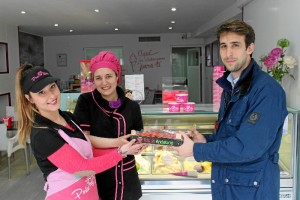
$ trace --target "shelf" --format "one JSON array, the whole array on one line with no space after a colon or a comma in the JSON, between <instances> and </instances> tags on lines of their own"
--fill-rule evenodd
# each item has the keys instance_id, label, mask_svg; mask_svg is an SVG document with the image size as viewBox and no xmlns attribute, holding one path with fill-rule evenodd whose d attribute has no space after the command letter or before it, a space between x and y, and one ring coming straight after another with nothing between
<instances>
[{"instance_id":1,"label":"shelf","mask_svg":"<svg viewBox=\"0 0 300 200\"><path fill-rule=\"evenodd\" d=\"M80 84L78 83L74 84L70 84L70 89L73 90L77 88L80 88Z\"/></svg>"},{"instance_id":2,"label":"shelf","mask_svg":"<svg viewBox=\"0 0 300 200\"><path fill-rule=\"evenodd\" d=\"M169 110L168 105L164 104L157 104L151 105L143 104L142 106L141 104L141 109L142 115L167 115L170 117L174 115L188 115L203 114L208 115L212 114L213 115L217 115L218 113L218 105L208 104L196 104L195 107L195 111L193 112L169 112Z\"/></svg>"}]
</instances>

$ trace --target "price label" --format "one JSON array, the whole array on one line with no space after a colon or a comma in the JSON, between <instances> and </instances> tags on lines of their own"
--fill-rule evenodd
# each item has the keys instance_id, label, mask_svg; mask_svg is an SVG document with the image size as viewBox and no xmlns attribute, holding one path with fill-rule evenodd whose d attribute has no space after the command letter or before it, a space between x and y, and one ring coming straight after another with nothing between
<instances>
[{"instance_id":1,"label":"price label","mask_svg":"<svg viewBox=\"0 0 300 200\"><path fill-rule=\"evenodd\" d=\"M166 164L167 165L171 165L173 162L173 156L171 155L163 155L162 158L162 162Z\"/></svg>"},{"instance_id":2,"label":"price label","mask_svg":"<svg viewBox=\"0 0 300 200\"><path fill-rule=\"evenodd\" d=\"M293 199L293 195L292 191L280 191L280 200L292 200Z\"/></svg>"}]
</instances>

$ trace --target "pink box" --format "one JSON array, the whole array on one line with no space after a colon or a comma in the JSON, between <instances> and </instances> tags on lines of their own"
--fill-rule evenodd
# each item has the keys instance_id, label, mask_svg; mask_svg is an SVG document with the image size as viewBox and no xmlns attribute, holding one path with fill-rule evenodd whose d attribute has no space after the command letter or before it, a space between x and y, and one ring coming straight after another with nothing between
<instances>
[{"instance_id":1,"label":"pink box","mask_svg":"<svg viewBox=\"0 0 300 200\"><path fill-rule=\"evenodd\" d=\"M187 94L179 93L181 94L176 94L176 102L179 103L187 103L188 101L188 94Z\"/></svg>"},{"instance_id":2,"label":"pink box","mask_svg":"<svg viewBox=\"0 0 300 200\"><path fill-rule=\"evenodd\" d=\"M195 103L193 102L189 102L181 104L183 105L183 111L186 112L194 112L195 107Z\"/></svg>"},{"instance_id":3,"label":"pink box","mask_svg":"<svg viewBox=\"0 0 300 200\"><path fill-rule=\"evenodd\" d=\"M163 90L162 92L162 96L163 104L166 104L170 102L176 102L176 94L186 94L188 93L187 90Z\"/></svg>"},{"instance_id":4,"label":"pink box","mask_svg":"<svg viewBox=\"0 0 300 200\"><path fill-rule=\"evenodd\" d=\"M169 102L168 104L169 108L169 112L180 112L180 105L182 104L175 102Z\"/></svg>"},{"instance_id":5,"label":"pink box","mask_svg":"<svg viewBox=\"0 0 300 200\"><path fill-rule=\"evenodd\" d=\"M223 73L225 71L225 67L223 66L214 66L213 71L214 72Z\"/></svg>"}]
</instances>

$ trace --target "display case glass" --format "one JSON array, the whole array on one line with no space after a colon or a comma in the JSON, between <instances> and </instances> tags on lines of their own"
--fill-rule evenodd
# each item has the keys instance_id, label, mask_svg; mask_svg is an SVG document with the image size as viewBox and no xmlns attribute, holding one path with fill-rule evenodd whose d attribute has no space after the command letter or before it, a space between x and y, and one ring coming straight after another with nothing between
<instances>
[{"instance_id":1,"label":"display case glass","mask_svg":"<svg viewBox=\"0 0 300 200\"><path fill-rule=\"evenodd\" d=\"M182 177L171 175L174 171L179 171L194 170L196 165L199 164L192 159L194 158L182 158L179 156L167 146L151 145L137 159L138 167L142 168L142 165L146 165L146 169L141 169L140 178L141 180L143 190L146 194L150 191L161 191L167 184L170 188L178 190L184 193L188 189L181 185L188 185L192 188L194 188L196 193L206 193L210 188L210 170L200 172L197 177ZM142 117L143 117L144 129L156 129L172 131L176 132L181 131L186 131L192 128L197 129L200 133L207 134L212 134L215 130L215 126L218 114L218 107L211 104L197 104L194 112L190 113L180 112L174 113L169 112L167 107L160 105L141 105ZM280 155L279 164L281 172L281 178L280 182L281 186L281 192L284 188L284 195L289 194L293 196L296 181L297 159L296 155L298 126L297 124L298 118L298 110L288 108L289 113L285 121L281 145L279 153ZM145 164L140 164L139 162L142 158L146 159ZM159 160L163 162L158 163Z\"/></svg>"},{"instance_id":2,"label":"display case glass","mask_svg":"<svg viewBox=\"0 0 300 200\"><path fill-rule=\"evenodd\" d=\"M151 145L140 155L136 156L137 166L140 177L144 184L152 184L147 182L149 180L154 181L158 181L163 184L161 181L172 180L182 181L189 180L189 184L191 180L196 178L197 184L206 179L206 186L209 182L211 169L211 162L196 162L193 157L183 158L178 155L170 146ZM192 128L195 129L204 134L212 134L215 130L215 125L218 113L217 114L218 107L211 104L197 104L195 107L195 111L191 113L185 112L173 112L169 112L168 106L161 104L155 105L141 105L142 116L145 130L163 130L169 133L181 131L185 132ZM172 173L183 172L186 171L199 171L191 176L182 176L172 175Z\"/></svg>"},{"instance_id":3,"label":"display case glass","mask_svg":"<svg viewBox=\"0 0 300 200\"><path fill-rule=\"evenodd\" d=\"M290 108L288 108L289 113L287 117L286 118L283 129L283 133L279 152L279 164L281 172L281 178L284 179L291 179L295 178L297 165L296 160L297 159L296 155L298 134L298 112L300 111Z\"/></svg>"},{"instance_id":4,"label":"display case glass","mask_svg":"<svg viewBox=\"0 0 300 200\"><path fill-rule=\"evenodd\" d=\"M170 102L176 102L176 94L188 94L188 89L186 83L186 77L163 77L162 80L162 103L165 104L169 103Z\"/></svg>"}]
</instances>

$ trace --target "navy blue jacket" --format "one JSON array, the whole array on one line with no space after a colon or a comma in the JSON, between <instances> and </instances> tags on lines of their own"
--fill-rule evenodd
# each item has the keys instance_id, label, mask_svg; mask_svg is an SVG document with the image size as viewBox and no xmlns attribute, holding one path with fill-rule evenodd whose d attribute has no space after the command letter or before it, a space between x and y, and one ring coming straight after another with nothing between
<instances>
[{"instance_id":1,"label":"navy blue jacket","mask_svg":"<svg viewBox=\"0 0 300 200\"><path fill-rule=\"evenodd\" d=\"M252 59L250 64L242 73L238 82L233 90L231 85L227 78L230 72L225 72L223 76L216 81L223 89L218 117L218 128L215 133L206 137L208 143L204 144L196 143L193 150L196 161L209 161L213 162L211 182L213 200L279 200L280 178L280 171L278 163L279 155L278 153L281 141L283 125L285 119L287 115L287 110L285 93L281 86L270 76L266 72L262 71L256 62Z\"/></svg>"}]
</instances>

